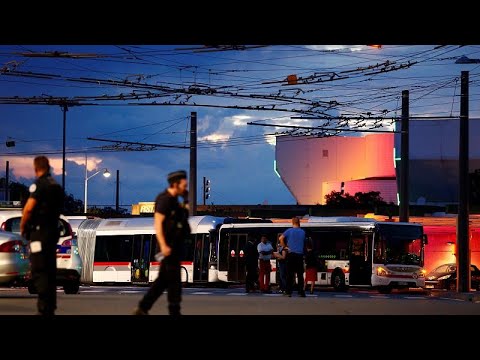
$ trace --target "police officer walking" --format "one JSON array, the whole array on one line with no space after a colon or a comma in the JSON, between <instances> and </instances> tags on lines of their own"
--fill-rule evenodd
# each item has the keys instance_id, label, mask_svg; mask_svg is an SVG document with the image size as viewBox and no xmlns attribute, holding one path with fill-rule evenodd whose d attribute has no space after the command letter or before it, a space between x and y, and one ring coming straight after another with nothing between
<instances>
[{"instance_id":1,"label":"police officer walking","mask_svg":"<svg viewBox=\"0 0 480 360\"><path fill-rule=\"evenodd\" d=\"M184 241L190 234L190 227L188 223L188 210L187 206L188 188L187 175L185 171L177 171L168 174L168 179L169 187L157 196L155 203L154 223L157 241L161 252L164 257L161 261L159 274L149 290L139 303L133 314L136 315L147 315L154 303L162 294L167 288L168 292L168 304L169 314L175 316L180 315L181 292L181 268L180 263L183 251ZM178 196L182 196L185 204L181 205L178 200Z\"/></svg>"},{"instance_id":2,"label":"police officer walking","mask_svg":"<svg viewBox=\"0 0 480 360\"><path fill-rule=\"evenodd\" d=\"M37 179L29 188L30 195L23 209L23 215L21 220L20 229L23 236L30 241L30 260L33 285L38 293L38 299L37 306L39 315L53 316L56 309L56 247L60 236L58 223L60 214L64 204L64 192L62 188L53 178L50 173L50 167L48 158L44 156L39 156L34 159L34 169Z\"/></svg>"}]
</instances>

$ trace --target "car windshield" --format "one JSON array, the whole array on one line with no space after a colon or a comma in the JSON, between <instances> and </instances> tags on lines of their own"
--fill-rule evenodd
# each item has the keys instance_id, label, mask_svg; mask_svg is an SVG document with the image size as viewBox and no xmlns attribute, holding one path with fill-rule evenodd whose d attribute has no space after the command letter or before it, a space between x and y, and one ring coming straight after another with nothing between
<instances>
[{"instance_id":1,"label":"car windshield","mask_svg":"<svg viewBox=\"0 0 480 360\"><path fill-rule=\"evenodd\" d=\"M389 264L414 265L423 266L423 258L422 227L413 225L385 224L378 224L374 250L374 263Z\"/></svg>"}]
</instances>

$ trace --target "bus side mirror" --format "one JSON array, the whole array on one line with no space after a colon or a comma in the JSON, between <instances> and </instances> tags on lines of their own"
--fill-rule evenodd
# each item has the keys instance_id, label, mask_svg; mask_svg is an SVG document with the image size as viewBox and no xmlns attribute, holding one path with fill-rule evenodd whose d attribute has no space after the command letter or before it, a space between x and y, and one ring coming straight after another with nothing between
<instances>
[{"instance_id":1,"label":"bus side mirror","mask_svg":"<svg viewBox=\"0 0 480 360\"><path fill-rule=\"evenodd\" d=\"M427 245L428 243L428 238L426 234L423 234L422 239L424 245Z\"/></svg>"}]
</instances>

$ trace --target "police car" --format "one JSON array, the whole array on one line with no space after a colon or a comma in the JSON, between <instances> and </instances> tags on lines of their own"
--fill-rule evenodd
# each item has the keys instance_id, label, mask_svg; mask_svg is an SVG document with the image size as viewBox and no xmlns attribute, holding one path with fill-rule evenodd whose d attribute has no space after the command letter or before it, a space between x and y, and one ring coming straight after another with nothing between
<instances>
[{"instance_id":1,"label":"police car","mask_svg":"<svg viewBox=\"0 0 480 360\"><path fill-rule=\"evenodd\" d=\"M68 220L65 216L61 215L59 221L60 238L57 244L57 286L61 286L66 294L74 294L78 293L80 284L80 278L82 270L82 263L78 248L78 244ZM22 215L21 210L2 210L0 213L0 229L19 234L20 232L20 223ZM28 285L28 289L30 293L37 293L27 274L26 280Z\"/></svg>"}]
</instances>

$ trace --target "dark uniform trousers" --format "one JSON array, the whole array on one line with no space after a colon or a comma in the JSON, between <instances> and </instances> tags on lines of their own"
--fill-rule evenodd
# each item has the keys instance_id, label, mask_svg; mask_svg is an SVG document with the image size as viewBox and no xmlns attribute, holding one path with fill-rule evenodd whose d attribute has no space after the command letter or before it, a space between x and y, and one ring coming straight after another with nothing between
<instances>
[{"instance_id":1,"label":"dark uniform trousers","mask_svg":"<svg viewBox=\"0 0 480 360\"><path fill-rule=\"evenodd\" d=\"M36 241L40 241L42 245L42 252L31 253L30 257L32 280L35 288L38 293L38 300L37 305L39 313L43 315L53 315L56 309L56 247L59 236L57 224L52 228L50 225L50 229L46 226L42 227L38 230L34 228L29 237L31 242Z\"/></svg>"},{"instance_id":2,"label":"dark uniform trousers","mask_svg":"<svg viewBox=\"0 0 480 360\"><path fill-rule=\"evenodd\" d=\"M179 257L174 254L172 254L161 261L159 273L157 279L155 280L147 293L139 303L139 307L144 311L148 312L152 307L155 302L163 293L166 289L168 291L169 315L180 315L181 291L181 266Z\"/></svg>"},{"instance_id":3,"label":"dark uniform trousers","mask_svg":"<svg viewBox=\"0 0 480 360\"><path fill-rule=\"evenodd\" d=\"M289 253L286 259L287 275L286 294L292 294L293 287L295 280L295 275L297 275L298 286L298 290L299 294L304 294L304 280L303 275L304 271L304 267L303 254Z\"/></svg>"},{"instance_id":4,"label":"dark uniform trousers","mask_svg":"<svg viewBox=\"0 0 480 360\"><path fill-rule=\"evenodd\" d=\"M255 282L258 281L258 261L253 262L251 260L246 266L246 291L254 291L255 289Z\"/></svg>"}]
</instances>

